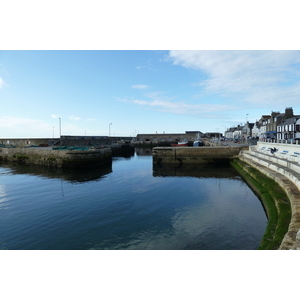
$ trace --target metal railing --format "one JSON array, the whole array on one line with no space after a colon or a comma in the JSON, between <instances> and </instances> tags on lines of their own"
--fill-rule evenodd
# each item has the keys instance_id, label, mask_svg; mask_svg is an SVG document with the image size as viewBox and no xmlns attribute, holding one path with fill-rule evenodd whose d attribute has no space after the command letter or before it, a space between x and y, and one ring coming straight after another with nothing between
<instances>
[{"instance_id":1,"label":"metal railing","mask_svg":"<svg viewBox=\"0 0 300 300\"><path fill-rule=\"evenodd\" d=\"M274 139L271 139L267 140L259 140L259 142L273 143L282 144L287 144L300 145L300 140L280 140Z\"/></svg>"}]
</instances>

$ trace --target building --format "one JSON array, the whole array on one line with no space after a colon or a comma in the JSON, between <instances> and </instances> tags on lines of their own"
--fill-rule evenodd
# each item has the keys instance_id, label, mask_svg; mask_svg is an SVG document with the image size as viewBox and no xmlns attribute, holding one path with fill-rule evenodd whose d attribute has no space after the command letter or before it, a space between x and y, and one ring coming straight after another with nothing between
<instances>
[{"instance_id":1,"label":"building","mask_svg":"<svg viewBox=\"0 0 300 300\"><path fill-rule=\"evenodd\" d=\"M231 127L225 131L224 135L226 139L233 139L234 137L234 133L237 127Z\"/></svg>"},{"instance_id":2,"label":"building","mask_svg":"<svg viewBox=\"0 0 300 300\"><path fill-rule=\"evenodd\" d=\"M234 137L232 138L240 140L242 139L242 131L243 127L240 125L238 125L235 129L233 133L233 135Z\"/></svg>"},{"instance_id":3,"label":"building","mask_svg":"<svg viewBox=\"0 0 300 300\"><path fill-rule=\"evenodd\" d=\"M267 125L269 121L269 120L271 117L271 115L262 115L261 119L259 120L260 126L260 137L259 135L260 140L263 140L267 138Z\"/></svg>"},{"instance_id":4,"label":"building","mask_svg":"<svg viewBox=\"0 0 300 300\"><path fill-rule=\"evenodd\" d=\"M187 131L184 133L168 133L142 134L138 134L136 139L135 144L140 144L159 145L170 145L177 142L182 141L187 141L191 143L203 137L203 133L199 131Z\"/></svg>"},{"instance_id":5,"label":"building","mask_svg":"<svg viewBox=\"0 0 300 300\"><path fill-rule=\"evenodd\" d=\"M60 145L63 146L67 146L71 147L76 146L87 146L85 147L92 146L103 146L110 145L109 137L107 136L72 136L65 135L61 136L61 141Z\"/></svg>"},{"instance_id":6,"label":"building","mask_svg":"<svg viewBox=\"0 0 300 300\"><path fill-rule=\"evenodd\" d=\"M294 117L293 111L292 107L288 107L285 109L285 113L276 112L272 112L271 114L271 118L267 121L269 121L267 125L266 132L267 138L272 139L277 139L277 127L278 125L283 123L286 120Z\"/></svg>"},{"instance_id":7,"label":"building","mask_svg":"<svg viewBox=\"0 0 300 300\"><path fill-rule=\"evenodd\" d=\"M252 132L251 136L252 138L256 138L259 139L260 137L261 131L260 133L261 123L258 121L257 120L254 124L253 129L252 127Z\"/></svg>"},{"instance_id":8,"label":"building","mask_svg":"<svg viewBox=\"0 0 300 300\"><path fill-rule=\"evenodd\" d=\"M291 118L285 119L280 123L277 126L277 140L287 140L292 139L298 137L300 138L300 124L297 124L297 123L300 118L300 116L299 115Z\"/></svg>"},{"instance_id":9,"label":"building","mask_svg":"<svg viewBox=\"0 0 300 300\"><path fill-rule=\"evenodd\" d=\"M249 122L248 120L244 126L243 125L242 132L242 138L245 142L246 141L248 137L252 136L252 131L254 124L255 123L249 123Z\"/></svg>"}]
</instances>

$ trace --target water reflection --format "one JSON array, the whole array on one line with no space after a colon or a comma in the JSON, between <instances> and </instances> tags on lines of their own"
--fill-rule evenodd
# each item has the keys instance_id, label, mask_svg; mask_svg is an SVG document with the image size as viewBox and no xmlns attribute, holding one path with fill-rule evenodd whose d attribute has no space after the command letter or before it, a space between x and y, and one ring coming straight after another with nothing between
<instances>
[{"instance_id":1,"label":"water reflection","mask_svg":"<svg viewBox=\"0 0 300 300\"><path fill-rule=\"evenodd\" d=\"M0 203L0 249L149 249L257 249L266 226L266 218L259 202L239 176L230 166L217 168L205 165L153 166L150 149L137 150L136 155L130 159L122 157L114 157L112 165L92 169L68 171L34 165L29 166L10 164L0 164L0 174L2 181L0 187L0 196L4 197L6 203ZM48 180L53 178L62 180Z\"/></svg>"},{"instance_id":2,"label":"water reflection","mask_svg":"<svg viewBox=\"0 0 300 300\"><path fill-rule=\"evenodd\" d=\"M237 173L232 167L228 166L221 166L217 167L204 164L192 165L174 165L170 164L168 165L153 165L153 177L163 177L174 176L185 177L208 178L217 178L236 179L241 177Z\"/></svg>"},{"instance_id":3,"label":"water reflection","mask_svg":"<svg viewBox=\"0 0 300 300\"><path fill-rule=\"evenodd\" d=\"M152 156L152 148L148 147L143 147L145 148L140 147L136 147L135 150L136 155L139 156Z\"/></svg>"},{"instance_id":4,"label":"water reflection","mask_svg":"<svg viewBox=\"0 0 300 300\"><path fill-rule=\"evenodd\" d=\"M48 178L54 178L61 179L73 183L83 183L89 181L97 181L105 178L108 174L112 172L112 163L106 165L93 168L84 168L67 170L59 168L53 168L45 166L39 165L20 165L12 163L3 162L0 163L0 167L9 170L10 175L22 174L26 174L31 175Z\"/></svg>"}]
</instances>

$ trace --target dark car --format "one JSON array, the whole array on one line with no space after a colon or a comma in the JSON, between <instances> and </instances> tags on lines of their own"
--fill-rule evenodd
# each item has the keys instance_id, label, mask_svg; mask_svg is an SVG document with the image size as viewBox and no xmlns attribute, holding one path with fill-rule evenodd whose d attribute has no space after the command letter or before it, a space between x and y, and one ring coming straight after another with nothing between
<instances>
[{"instance_id":1,"label":"dark car","mask_svg":"<svg viewBox=\"0 0 300 300\"><path fill-rule=\"evenodd\" d=\"M299 140L300 142L300 138L293 138L289 140L292 142L290 143L297 144L295 143L300 144Z\"/></svg>"},{"instance_id":2,"label":"dark car","mask_svg":"<svg viewBox=\"0 0 300 300\"><path fill-rule=\"evenodd\" d=\"M240 141L238 139L233 139L235 140L232 142L237 143Z\"/></svg>"}]
</instances>

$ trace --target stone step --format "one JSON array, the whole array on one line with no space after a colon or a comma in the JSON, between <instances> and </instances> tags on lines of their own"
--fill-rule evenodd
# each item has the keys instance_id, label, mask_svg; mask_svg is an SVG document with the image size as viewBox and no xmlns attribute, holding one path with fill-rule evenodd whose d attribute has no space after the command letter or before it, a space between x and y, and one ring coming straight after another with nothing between
<instances>
[{"instance_id":1,"label":"stone step","mask_svg":"<svg viewBox=\"0 0 300 300\"><path fill-rule=\"evenodd\" d=\"M300 223L300 174L296 170L300 166L296 163L291 162L286 159L276 157L276 158L258 151L245 151L245 150L240 153L240 159L245 162L251 165L278 183L286 192L290 200L292 212L292 215L288 231L285 236L283 240L279 249L283 250L290 249L299 249Z\"/></svg>"}]
</instances>

